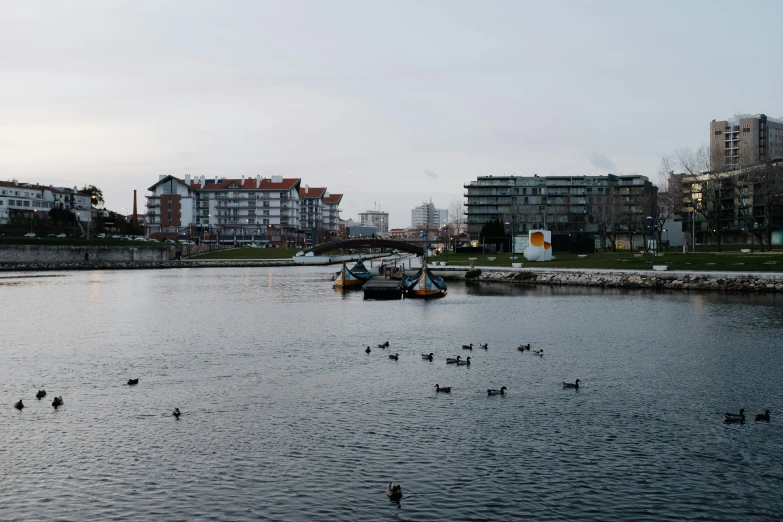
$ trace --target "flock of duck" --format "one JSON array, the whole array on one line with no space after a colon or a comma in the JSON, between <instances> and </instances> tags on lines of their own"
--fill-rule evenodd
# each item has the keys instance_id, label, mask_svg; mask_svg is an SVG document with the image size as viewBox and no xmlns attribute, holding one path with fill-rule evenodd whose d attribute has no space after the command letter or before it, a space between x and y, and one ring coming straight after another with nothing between
<instances>
[{"instance_id":1,"label":"flock of duck","mask_svg":"<svg viewBox=\"0 0 783 522\"><path fill-rule=\"evenodd\" d=\"M446 357L446 364L455 364L459 366L470 366L472 360L469 356L464 359L458 354L456 357ZM535 349L531 350L531 344L517 346L517 351L531 351L536 356L543 357L544 353L544 349ZM487 395L505 395L507 388L503 386L499 389L487 389ZM441 386L437 383L434 387L438 393L451 393L452 386ZM563 388L579 389L580 378L573 383L563 382ZM426 354L422 353L421 356L423 360L434 361L434 352ZM389 340L376 346L380 349L387 349L390 345ZM397 361L400 357L398 353L388 354L389 359ZM474 347L473 343L461 346L463 350L468 350L472 351ZM479 349L488 350L488 343L479 344ZM371 347L368 345L364 351L368 354L372 352Z\"/></svg>"},{"instance_id":2,"label":"flock of duck","mask_svg":"<svg viewBox=\"0 0 783 522\"><path fill-rule=\"evenodd\" d=\"M56 409L64 404L62 396L58 396L60 397L55 397L51 405ZM18 411L22 411L25 407L22 399L21 399L13 405ZM36 394L36 397L39 401L48 394L44 389L40 389ZM131 379L127 380L127 385L131 386L139 384L139 378ZM181 414L179 408L175 408L172 414L177 420Z\"/></svg>"},{"instance_id":3,"label":"flock of duck","mask_svg":"<svg viewBox=\"0 0 783 522\"><path fill-rule=\"evenodd\" d=\"M725 413L725 423L745 423L745 409L740 409L739 413ZM756 414L755 417L755 421L766 422L770 422L770 412L767 408L764 413Z\"/></svg>"}]
</instances>

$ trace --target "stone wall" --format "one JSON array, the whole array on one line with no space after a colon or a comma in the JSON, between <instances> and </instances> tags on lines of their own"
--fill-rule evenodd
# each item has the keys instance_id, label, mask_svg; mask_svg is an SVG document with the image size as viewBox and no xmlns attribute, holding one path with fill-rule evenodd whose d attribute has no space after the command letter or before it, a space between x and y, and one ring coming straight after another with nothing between
<instances>
[{"instance_id":1,"label":"stone wall","mask_svg":"<svg viewBox=\"0 0 783 522\"><path fill-rule=\"evenodd\" d=\"M81 246L59 245L1 245L0 250L0 265L24 264L54 265L63 264L82 263L86 261L85 253L89 255L88 261L94 263L127 263L131 262L150 263L168 262L173 256L174 248L169 246L137 247L132 245L126 246Z\"/></svg>"},{"instance_id":2,"label":"stone wall","mask_svg":"<svg viewBox=\"0 0 783 522\"><path fill-rule=\"evenodd\" d=\"M748 291L783 292L783 274L778 273L762 274L725 273L693 272L638 272L604 271L542 270L502 270L482 269L482 273L476 280L535 285L564 285L627 288L676 289L699 290ZM464 274L460 277L464 279Z\"/></svg>"}]
</instances>

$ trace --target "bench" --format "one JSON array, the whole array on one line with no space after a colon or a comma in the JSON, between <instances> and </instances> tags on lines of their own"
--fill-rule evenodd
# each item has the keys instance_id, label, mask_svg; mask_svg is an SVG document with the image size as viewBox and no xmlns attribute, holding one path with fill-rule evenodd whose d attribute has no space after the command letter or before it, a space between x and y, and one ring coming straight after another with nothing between
<instances>
[{"instance_id":1,"label":"bench","mask_svg":"<svg viewBox=\"0 0 783 522\"><path fill-rule=\"evenodd\" d=\"M751 249L741 249L740 252L743 253L751 253Z\"/></svg>"},{"instance_id":2,"label":"bench","mask_svg":"<svg viewBox=\"0 0 783 522\"><path fill-rule=\"evenodd\" d=\"M652 267L654 271L667 271L668 269L668 265L653 265L653 267Z\"/></svg>"}]
</instances>

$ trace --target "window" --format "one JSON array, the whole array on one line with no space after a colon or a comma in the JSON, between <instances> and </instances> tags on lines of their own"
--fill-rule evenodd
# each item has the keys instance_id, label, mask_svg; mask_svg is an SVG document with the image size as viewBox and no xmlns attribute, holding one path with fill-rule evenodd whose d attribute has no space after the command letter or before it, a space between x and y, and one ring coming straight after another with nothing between
<instances>
[{"instance_id":1,"label":"window","mask_svg":"<svg viewBox=\"0 0 783 522\"><path fill-rule=\"evenodd\" d=\"M715 129L714 134L717 135L721 135L722 133L723 132L719 129Z\"/></svg>"}]
</instances>

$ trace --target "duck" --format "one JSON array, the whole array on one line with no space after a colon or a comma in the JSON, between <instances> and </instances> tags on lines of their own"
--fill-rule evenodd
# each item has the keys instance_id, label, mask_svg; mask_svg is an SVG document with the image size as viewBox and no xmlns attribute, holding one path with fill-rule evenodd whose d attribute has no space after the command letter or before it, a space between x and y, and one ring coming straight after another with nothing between
<instances>
[{"instance_id":1,"label":"duck","mask_svg":"<svg viewBox=\"0 0 783 522\"><path fill-rule=\"evenodd\" d=\"M472 350L473 346L472 342L471 344L467 345L462 345L462 349Z\"/></svg>"},{"instance_id":2,"label":"duck","mask_svg":"<svg viewBox=\"0 0 783 522\"><path fill-rule=\"evenodd\" d=\"M765 409L765 413L761 414L756 414L755 419L757 421L764 421L769 422L770 420L770 411Z\"/></svg>"},{"instance_id":3,"label":"duck","mask_svg":"<svg viewBox=\"0 0 783 522\"><path fill-rule=\"evenodd\" d=\"M485 344L479 344L480 348L487 350L488 348L488 343L483 343Z\"/></svg>"},{"instance_id":4,"label":"duck","mask_svg":"<svg viewBox=\"0 0 783 522\"><path fill-rule=\"evenodd\" d=\"M393 354L391 354L388 356L389 358L394 360L398 360L399 356L399 354L397 353Z\"/></svg>"},{"instance_id":5,"label":"duck","mask_svg":"<svg viewBox=\"0 0 783 522\"><path fill-rule=\"evenodd\" d=\"M532 350L532 353L535 355L543 356L543 354L544 350L542 349L540 350Z\"/></svg>"},{"instance_id":6,"label":"duck","mask_svg":"<svg viewBox=\"0 0 783 522\"><path fill-rule=\"evenodd\" d=\"M181 414L179 408L175 408L172 414L177 420Z\"/></svg>"},{"instance_id":7,"label":"duck","mask_svg":"<svg viewBox=\"0 0 783 522\"><path fill-rule=\"evenodd\" d=\"M390 500L396 502L400 500L403 496L402 490L400 484L393 484L390 482L387 487L386 493Z\"/></svg>"},{"instance_id":8,"label":"duck","mask_svg":"<svg viewBox=\"0 0 783 522\"><path fill-rule=\"evenodd\" d=\"M61 396L59 397L55 397L52 403L52 406L56 409L60 406L64 404L64 402Z\"/></svg>"},{"instance_id":9,"label":"duck","mask_svg":"<svg viewBox=\"0 0 783 522\"><path fill-rule=\"evenodd\" d=\"M446 360L447 364L450 364L459 363L461 356L457 355L456 358L447 358Z\"/></svg>"},{"instance_id":10,"label":"duck","mask_svg":"<svg viewBox=\"0 0 783 522\"><path fill-rule=\"evenodd\" d=\"M39 390L36 395L36 398L39 400L47 395L45 390Z\"/></svg>"},{"instance_id":11,"label":"duck","mask_svg":"<svg viewBox=\"0 0 783 522\"><path fill-rule=\"evenodd\" d=\"M503 386L499 389L487 389L488 395L504 395L507 388Z\"/></svg>"},{"instance_id":12,"label":"duck","mask_svg":"<svg viewBox=\"0 0 783 522\"><path fill-rule=\"evenodd\" d=\"M367 354L371 353L370 345L369 347L368 345L365 351Z\"/></svg>"},{"instance_id":13,"label":"duck","mask_svg":"<svg viewBox=\"0 0 783 522\"><path fill-rule=\"evenodd\" d=\"M440 387L438 383L434 386L436 387L436 392L449 393L451 392L451 387Z\"/></svg>"},{"instance_id":14,"label":"duck","mask_svg":"<svg viewBox=\"0 0 783 522\"><path fill-rule=\"evenodd\" d=\"M128 385L134 385L138 384L139 380L138 378L134 379L129 379L127 382Z\"/></svg>"},{"instance_id":15,"label":"duck","mask_svg":"<svg viewBox=\"0 0 783 522\"><path fill-rule=\"evenodd\" d=\"M563 388L569 388L578 389L579 387L579 385L580 379L575 379L577 380L573 383L571 383L563 382Z\"/></svg>"},{"instance_id":16,"label":"duck","mask_svg":"<svg viewBox=\"0 0 783 522\"><path fill-rule=\"evenodd\" d=\"M389 341L387 341L385 342L377 345L378 348L386 349L385 348L389 347Z\"/></svg>"},{"instance_id":17,"label":"duck","mask_svg":"<svg viewBox=\"0 0 783 522\"><path fill-rule=\"evenodd\" d=\"M21 399L16 403L15 403L14 407L20 411L25 407Z\"/></svg>"},{"instance_id":18,"label":"duck","mask_svg":"<svg viewBox=\"0 0 783 522\"><path fill-rule=\"evenodd\" d=\"M455 364L460 365L470 365L470 357L467 357L465 361L460 360Z\"/></svg>"},{"instance_id":19,"label":"duck","mask_svg":"<svg viewBox=\"0 0 783 522\"><path fill-rule=\"evenodd\" d=\"M423 359L431 361L433 361L434 354L432 353L428 353L430 354L421 354L422 358Z\"/></svg>"},{"instance_id":20,"label":"duck","mask_svg":"<svg viewBox=\"0 0 783 522\"><path fill-rule=\"evenodd\" d=\"M526 345L520 345L516 348L520 351L530 350L531 349L531 345L529 343Z\"/></svg>"},{"instance_id":21,"label":"duck","mask_svg":"<svg viewBox=\"0 0 783 522\"><path fill-rule=\"evenodd\" d=\"M739 414L733 413L725 413L725 421L723 421L727 423L740 422L744 422L745 420L744 409L740 409Z\"/></svg>"}]
</instances>

